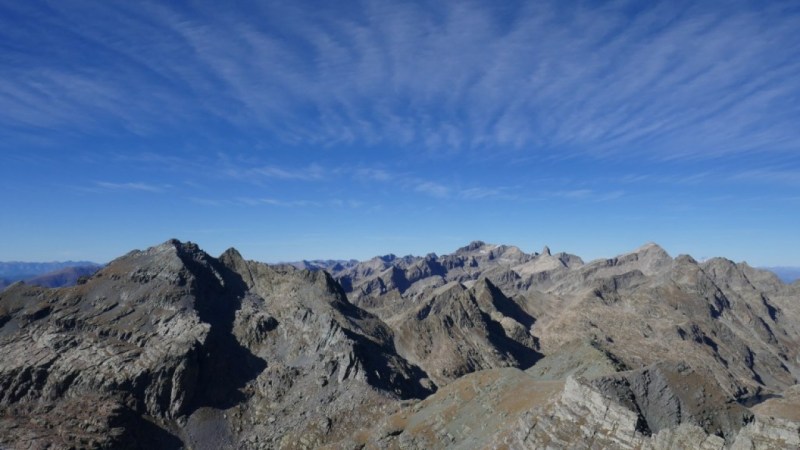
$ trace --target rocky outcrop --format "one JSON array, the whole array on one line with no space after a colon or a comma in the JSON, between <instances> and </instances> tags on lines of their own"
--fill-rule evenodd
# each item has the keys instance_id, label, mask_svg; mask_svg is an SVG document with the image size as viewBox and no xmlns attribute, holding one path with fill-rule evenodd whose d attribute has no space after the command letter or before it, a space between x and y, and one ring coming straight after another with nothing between
<instances>
[{"instance_id":1,"label":"rocky outcrop","mask_svg":"<svg viewBox=\"0 0 800 450\"><path fill-rule=\"evenodd\" d=\"M627 370L626 366L614 355L603 349L599 343L575 341L566 344L553 353L546 355L532 367L525 371L537 380L562 380L572 377L578 377L591 378Z\"/></svg>"},{"instance_id":2,"label":"rocky outcrop","mask_svg":"<svg viewBox=\"0 0 800 450\"><path fill-rule=\"evenodd\" d=\"M375 317L349 303L340 286L327 273L296 270L283 271L244 261L234 249L215 259L193 244L170 241L144 251L134 251L116 260L81 285L64 289L46 289L17 284L0 295L0 343L5 357L0 362L0 446L123 448L195 448L296 447L301 442L333 442L351 432L355 424L395 407L401 399L425 397L434 387L420 370L395 353L392 330Z\"/></svg>"},{"instance_id":3,"label":"rocky outcrop","mask_svg":"<svg viewBox=\"0 0 800 450\"><path fill-rule=\"evenodd\" d=\"M610 400L585 380L570 377L563 381L537 381L518 369L497 369L468 375L454 382L419 404L402 410L379 425L367 446L371 448L433 449L454 448L609 448L629 449L642 448L650 438L641 431L640 417L637 413L620 404Z\"/></svg>"},{"instance_id":4,"label":"rocky outcrop","mask_svg":"<svg viewBox=\"0 0 800 450\"><path fill-rule=\"evenodd\" d=\"M725 394L709 373L700 373L683 363L661 362L647 368L598 377L591 380L591 384L607 397L639 414L640 421L639 430L649 434L654 434L663 430L676 428L682 424L688 424L702 428L706 434L719 436L731 442L741 428L752 420L752 414Z\"/></svg>"},{"instance_id":5,"label":"rocky outcrop","mask_svg":"<svg viewBox=\"0 0 800 450\"><path fill-rule=\"evenodd\" d=\"M239 262L239 271L246 267L253 281L236 317L233 332L239 342L269 364L252 382L253 395L236 408L237 423L241 423L239 442L247 445L286 448L314 447L323 442L334 442L348 436L351 432L403 399L424 397L434 390L435 386L423 371L398 355L394 347L393 331L379 319L349 303L341 288L327 273L295 270L279 270L263 264Z\"/></svg>"},{"instance_id":6,"label":"rocky outcrop","mask_svg":"<svg viewBox=\"0 0 800 450\"><path fill-rule=\"evenodd\" d=\"M366 442L357 443L371 449L398 448L406 449L485 448L500 447L515 448L512 443L519 440L513 435L527 415L545 414L552 409L564 387L564 381L546 382L537 382L518 369L506 368L481 371L460 378L421 402L405 408L381 421Z\"/></svg>"},{"instance_id":7,"label":"rocky outcrop","mask_svg":"<svg viewBox=\"0 0 800 450\"><path fill-rule=\"evenodd\" d=\"M754 415L754 421L742 428L731 448L735 450L749 450L756 449L761 450L783 448L800 448L800 386L796 385L778 394L774 394L765 399L760 399L751 409Z\"/></svg>"},{"instance_id":8,"label":"rocky outcrop","mask_svg":"<svg viewBox=\"0 0 800 450\"><path fill-rule=\"evenodd\" d=\"M665 360L686 360L694 367L708 369L726 392L737 398L747 398L766 390L783 390L798 378L798 354L791 344L800 338L797 322L788 319L799 316L796 289L781 283L771 274L718 258L701 264L686 255L673 258L655 244L648 244L631 253L583 264L556 263L553 268L524 275L525 270L548 258L571 259L543 252L536 255L505 257L505 263L499 263L510 248L475 242L449 255L438 257L447 273L416 280L404 293L374 294L361 299L359 303L390 322L394 317L411 316L413 311L430 302L449 280L470 287L481 277L488 279L537 323L529 328L536 344L533 349L547 355L554 354L571 342L593 342L604 351L615 355L616 363L629 368L639 368Z\"/></svg>"},{"instance_id":9,"label":"rocky outcrop","mask_svg":"<svg viewBox=\"0 0 800 450\"><path fill-rule=\"evenodd\" d=\"M454 281L468 285L482 277L495 278L489 275L493 272L501 277L500 272L508 271L518 278L525 278L535 273L560 269L567 269L582 266L582 261L576 256L563 253L552 255L548 252L540 254L528 254L513 246L487 244L481 241L475 241L451 254L440 256L430 254L423 257L407 256L399 259L393 255L378 257L358 264L345 266L340 264L324 267L340 282L354 303L380 314L387 304L398 298L417 299L431 293L425 286L430 286L432 279L441 280L441 285ZM391 309L388 314L396 313L397 309ZM393 267L396 271L390 272Z\"/></svg>"},{"instance_id":10,"label":"rocky outcrop","mask_svg":"<svg viewBox=\"0 0 800 450\"><path fill-rule=\"evenodd\" d=\"M757 438L783 449L793 438L778 430L792 427L754 413L744 406L766 396L778 395L798 380L798 320L800 313L797 287L781 283L773 274L719 258L700 263L685 254L674 258L653 243L618 257L571 265L570 258L552 254L549 250L522 258L506 258L502 265L495 246L477 242L439 258L448 272L437 277L436 290L409 288L408 294L392 297L393 313L408 325L413 314L402 315L401 303L415 312L458 284L469 290L481 276L487 279L532 320L529 330L535 344L531 347L545 356L526 372L538 381L586 380L585 388L630 412L619 417L635 416L637 421L593 426L578 441L558 434L569 428L567 419L545 426L548 419L536 411L532 434L540 433L540 441L517 442L521 447L547 445L581 448L580 442L603 437L607 425L616 431L609 433L605 446L643 448L727 448L750 433L763 433ZM473 347L451 345L440 361L462 361L474 354ZM574 422L586 417L586 409L567 407L564 400L561 411ZM631 428L639 434L625 441L617 431ZM464 378L438 379L439 384L459 383ZM446 304L459 306L461 301L451 297ZM449 316L442 307L434 315ZM771 433L783 436L779 441L767 436ZM454 342L447 335L436 342ZM475 364L474 370L492 366Z\"/></svg>"},{"instance_id":11,"label":"rocky outcrop","mask_svg":"<svg viewBox=\"0 0 800 450\"><path fill-rule=\"evenodd\" d=\"M782 417L758 415L753 417L746 408L719 396L720 390L682 364L656 366L643 371L633 371L589 379L569 376L564 381L539 381L516 369L500 369L478 372L458 379L424 401L401 410L380 423L366 444L367 448L431 449L442 448L521 448L585 449L598 448L667 450L688 448L721 450L728 448L738 449L795 448L798 441L796 414L786 414Z\"/></svg>"},{"instance_id":12,"label":"rocky outcrop","mask_svg":"<svg viewBox=\"0 0 800 450\"><path fill-rule=\"evenodd\" d=\"M534 320L515 303L506 297L486 279L482 279L471 288L467 288L455 281L438 289L431 296L410 312L393 317L387 321L396 330L396 343L399 352L422 367L437 384L443 385L463 375L477 370L504 367L530 367L540 356L535 350L536 344L529 331Z\"/></svg>"},{"instance_id":13,"label":"rocky outcrop","mask_svg":"<svg viewBox=\"0 0 800 450\"><path fill-rule=\"evenodd\" d=\"M222 277L206 260L193 261L193 272L182 260L192 258L193 248L170 242L143 252L134 252L118 260L94 276L90 283L65 290L52 290L18 285L3 293L0 302L5 323L0 331L0 342L7 356L0 367L0 382L3 386L0 406L98 392L119 395L130 408L160 419L172 419L190 410L198 383L197 370L202 358L201 350L210 337L211 325L202 321L197 311L209 299L191 294L210 277Z\"/></svg>"}]
</instances>

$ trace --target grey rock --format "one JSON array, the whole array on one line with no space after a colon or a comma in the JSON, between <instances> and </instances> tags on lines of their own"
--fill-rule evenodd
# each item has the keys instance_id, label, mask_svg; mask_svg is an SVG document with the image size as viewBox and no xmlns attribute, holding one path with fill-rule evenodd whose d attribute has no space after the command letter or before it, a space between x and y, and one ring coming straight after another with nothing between
<instances>
[{"instance_id":1,"label":"grey rock","mask_svg":"<svg viewBox=\"0 0 800 450\"><path fill-rule=\"evenodd\" d=\"M391 329L375 317L349 303L338 284L327 273L296 270L283 271L243 260L236 250L228 250L218 259L210 257L193 244L170 241L144 251L134 251L114 261L82 285L63 289L46 289L18 284L0 294L0 343L5 357L0 362L0 414L13 419L0 421L0 446L13 446L32 440L44 446L122 448L240 448L255 438L281 442L289 448L302 430L310 444L348 436L354 424L395 405L402 399L423 397L431 391L423 372L395 353ZM33 418L52 433L40 433L27 419ZM332 381L322 387L316 382L321 376ZM84 401L92 400L99 407L86 409ZM137 440L140 435L153 436L153 440ZM265 418L277 417L271 425Z\"/></svg>"},{"instance_id":2,"label":"grey rock","mask_svg":"<svg viewBox=\"0 0 800 450\"><path fill-rule=\"evenodd\" d=\"M0 295L0 448L651 448L795 448L800 444L797 384L800 372L800 284L785 284L768 272L718 257L701 263L686 255L673 258L654 243L614 258L585 262L576 256L547 250L529 255L516 247L474 242L446 256L380 256L367 261L311 261L273 266L246 260L233 248L214 259L193 244L174 241L124 255L72 288L47 289L16 282Z\"/></svg>"}]
</instances>

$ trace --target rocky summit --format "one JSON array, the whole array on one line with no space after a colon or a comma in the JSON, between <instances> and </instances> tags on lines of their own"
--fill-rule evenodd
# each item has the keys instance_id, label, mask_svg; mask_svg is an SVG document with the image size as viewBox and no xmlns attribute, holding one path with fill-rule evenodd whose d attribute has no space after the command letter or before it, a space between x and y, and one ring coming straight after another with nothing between
<instances>
[{"instance_id":1,"label":"rocky summit","mask_svg":"<svg viewBox=\"0 0 800 450\"><path fill-rule=\"evenodd\" d=\"M785 284L769 272L720 258L699 262L686 255L673 257L654 243L614 258L585 262L577 256L544 249L538 253L476 241L448 255L384 256L365 261L313 261L275 266L246 260L233 248L214 258L194 244L173 240L119 257L75 286L51 289L16 282L0 294L0 449L118 448L123 449L293 449L298 448L397 449L476 448L767 449L800 448L800 282Z\"/></svg>"}]
</instances>

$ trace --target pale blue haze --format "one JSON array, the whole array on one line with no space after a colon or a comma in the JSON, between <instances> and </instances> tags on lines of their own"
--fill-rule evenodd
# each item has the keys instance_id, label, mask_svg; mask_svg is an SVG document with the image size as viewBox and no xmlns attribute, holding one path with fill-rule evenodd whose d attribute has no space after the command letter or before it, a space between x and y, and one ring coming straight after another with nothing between
<instances>
[{"instance_id":1,"label":"pale blue haze","mask_svg":"<svg viewBox=\"0 0 800 450\"><path fill-rule=\"evenodd\" d=\"M544 245L590 258L612 256L655 240L674 255L723 256L757 265L799 266L800 259L800 3L795 1L645 2L389 2L240 2L0 1L0 260L104 260L175 237L196 242L214 255L233 245L251 260L278 261L318 258L367 258L377 254L445 253L476 239L539 250Z\"/></svg>"}]
</instances>

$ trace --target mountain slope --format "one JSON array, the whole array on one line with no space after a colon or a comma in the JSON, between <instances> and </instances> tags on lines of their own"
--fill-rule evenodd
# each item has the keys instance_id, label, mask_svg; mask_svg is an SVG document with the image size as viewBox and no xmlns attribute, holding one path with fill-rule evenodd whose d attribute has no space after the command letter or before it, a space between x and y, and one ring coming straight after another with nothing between
<instances>
[{"instance_id":1,"label":"mountain slope","mask_svg":"<svg viewBox=\"0 0 800 450\"><path fill-rule=\"evenodd\" d=\"M336 283L322 272L277 271L265 265L244 262L233 249L216 260L194 245L171 241L144 251L134 251L108 265L82 285L63 289L45 289L17 284L0 295L0 346L5 354L0 364L0 439L3 446L23 442L42 445L112 448L237 448L260 445L292 447L319 434L329 440L351 433L353 424L404 399L427 395L432 387L422 372L393 352L391 330L378 319L350 304ZM87 402L96 406L87 412Z\"/></svg>"},{"instance_id":2,"label":"mountain slope","mask_svg":"<svg viewBox=\"0 0 800 450\"><path fill-rule=\"evenodd\" d=\"M298 267L245 261L234 248L214 259L194 244L171 240L146 250L129 252L74 287L51 289L17 283L0 295L0 447L105 448L501 448L796 448L800 443L800 416L796 412L800 358L800 284L784 284L771 273L718 257L701 263L684 254L675 258L653 243L613 258L587 262L566 253L524 253L518 247L473 242L450 255L384 256L361 262L313 261Z\"/></svg>"},{"instance_id":3,"label":"mountain slope","mask_svg":"<svg viewBox=\"0 0 800 450\"><path fill-rule=\"evenodd\" d=\"M429 367L433 378L441 385L472 370L506 366L526 368L525 364L484 343L487 339L467 330L486 330L495 324L518 322L511 340L533 353L557 354L570 343L585 342L610 355L620 365L636 369L665 360L685 360L698 367L708 369L731 397L741 399L787 388L799 375L800 364L794 343L799 341L797 287L783 284L771 273L716 257L701 264L686 255L673 258L659 246L652 243L617 257L584 263L579 257L563 253L553 254L546 246L541 253L527 254L515 247L474 242L449 255L417 257L380 257L361 263L329 268L354 302L397 328L402 339L397 348L409 358ZM523 324L495 312L495 320L481 321L490 314L467 301L463 293L484 280L497 288L499 294L530 318ZM436 369L425 358L442 363ZM444 375L445 365L455 376ZM435 310L431 318L426 311ZM457 327L442 324L459 323Z\"/></svg>"}]
</instances>

